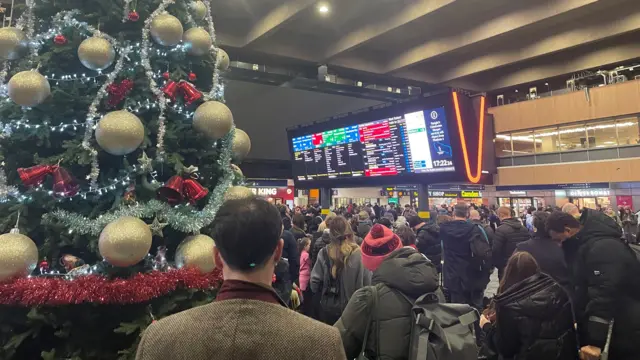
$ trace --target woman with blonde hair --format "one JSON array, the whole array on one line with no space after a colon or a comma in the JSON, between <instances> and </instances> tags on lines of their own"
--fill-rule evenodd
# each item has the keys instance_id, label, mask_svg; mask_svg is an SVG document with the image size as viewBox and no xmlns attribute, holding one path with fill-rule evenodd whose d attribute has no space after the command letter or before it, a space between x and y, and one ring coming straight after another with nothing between
<instances>
[{"instance_id":1,"label":"woman with blonde hair","mask_svg":"<svg viewBox=\"0 0 640 360\"><path fill-rule=\"evenodd\" d=\"M371 274L362 264L359 246L354 242L354 235L348 221L343 216L338 216L331 219L328 223L328 230L329 244L320 251L311 275L311 288L314 294L320 299L318 313L321 321L333 325L340 317L349 300L355 291L362 287L371 284Z\"/></svg>"}]
</instances>

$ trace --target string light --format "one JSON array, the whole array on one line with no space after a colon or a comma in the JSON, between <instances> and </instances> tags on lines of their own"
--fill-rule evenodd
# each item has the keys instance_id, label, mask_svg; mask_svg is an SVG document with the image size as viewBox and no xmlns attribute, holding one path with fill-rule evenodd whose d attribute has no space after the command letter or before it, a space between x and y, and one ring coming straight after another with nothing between
<instances>
[{"instance_id":1,"label":"string light","mask_svg":"<svg viewBox=\"0 0 640 360\"><path fill-rule=\"evenodd\" d=\"M46 121L41 124L32 124L26 119L22 119L18 120L12 120L8 122L4 123L0 123L0 127L4 135L10 135L14 130L23 129L39 129L42 127L48 127L51 132L57 131L60 132L71 131L75 131L79 129L78 128L86 126L84 123L80 123L75 119L71 122L66 123L62 123L55 125L51 125Z\"/></svg>"}]
</instances>

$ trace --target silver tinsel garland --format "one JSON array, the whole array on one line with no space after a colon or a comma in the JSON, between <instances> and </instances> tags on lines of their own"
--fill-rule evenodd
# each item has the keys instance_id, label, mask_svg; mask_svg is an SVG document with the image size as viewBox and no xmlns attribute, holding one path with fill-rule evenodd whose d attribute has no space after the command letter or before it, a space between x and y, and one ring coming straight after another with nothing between
<instances>
[{"instance_id":1,"label":"silver tinsel garland","mask_svg":"<svg viewBox=\"0 0 640 360\"><path fill-rule=\"evenodd\" d=\"M215 61L215 65L212 77L212 87L210 91L203 96L206 101L211 100L221 100L223 95L223 91L220 87L219 60L218 53L218 49L215 44L216 44L216 34L214 24L212 17L210 0L202 0L207 10L206 13L206 21L208 25L208 31L212 40L211 53Z\"/></svg>"}]
</instances>

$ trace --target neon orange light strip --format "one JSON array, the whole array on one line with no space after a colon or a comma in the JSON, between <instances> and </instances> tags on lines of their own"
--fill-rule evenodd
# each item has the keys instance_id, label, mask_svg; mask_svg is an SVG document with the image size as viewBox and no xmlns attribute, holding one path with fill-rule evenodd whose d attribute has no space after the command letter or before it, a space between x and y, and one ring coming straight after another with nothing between
<instances>
[{"instance_id":1,"label":"neon orange light strip","mask_svg":"<svg viewBox=\"0 0 640 360\"><path fill-rule=\"evenodd\" d=\"M482 173L483 146L484 132L485 108L485 97L481 97L480 114L478 141L478 149L477 153L478 155L476 176L472 175L467 146L460 109L457 92L453 91L453 95L454 105L456 114L457 122L464 158L467 178L472 183L479 183Z\"/></svg>"}]
</instances>

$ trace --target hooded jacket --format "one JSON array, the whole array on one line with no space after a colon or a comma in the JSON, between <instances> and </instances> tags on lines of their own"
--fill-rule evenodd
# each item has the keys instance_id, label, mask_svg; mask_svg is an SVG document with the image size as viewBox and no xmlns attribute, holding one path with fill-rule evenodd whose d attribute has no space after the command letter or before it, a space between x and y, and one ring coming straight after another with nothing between
<instances>
[{"instance_id":1,"label":"hooded jacket","mask_svg":"<svg viewBox=\"0 0 640 360\"><path fill-rule=\"evenodd\" d=\"M614 220L604 214L587 209L582 215L580 221L582 228L575 236L564 241L562 246L567 264L571 273L575 292L575 310L581 346L590 345L603 348L605 344L610 320L614 319L615 322L610 350L610 359L637 359L640 352L640 316L640 281L637 275L640 271L640 264L630 248L621 240L622 232Z\"/></svg>"},{"instance_id":2,"label":"hooded jacket","mask_svg":"<svg viewBox=\"0 0 640 360\"><path fill-rule=\"evenodd\" d=\"M534 360L553 359L570 360L577 359L577 344L570 298L560 285L547 275L539 273L512 286L503 293L495 296L496 312L496 323L492 325L487 324L484 329L487 334L485 340L490 348L505 359L524 360Z\"/></svg>"},{"instance_id":3,"label":"hooded jacket","mask_svg":"<svg viewBox=\"0 0 640 360\"><path fill-rule=\"evenodd\" d=\"M449 291L456 292L483 291L489 282L489 273L480 272L470 266L472 255L470 245L470 241L473 236L484 236L478 226L467 221L459 220L447 222L440 224L440 239L442 243L442 251L444 263L442 271L443 275L444 285Z\"/></svg>"},{"instance_id":4,"label":"hooded jacket","mask_svg":"<svg viewBox=\"0 0 640 360\"><path fill-rule=\"evenodd\" d=\"M370 354L369 358L386 359L406 359L408 355L410 334L412 326L411 321L411 310L412 306L398 291L413 299L430 292L435 292L438 288L438 276L434 265L427 259L413 248L404 247L391 253L372 274L372 285L378 287L378 304L373 315L369 338L366 347L366 353ZM362 344L373 302L370 298L372 294L370 287L364 287L355 292L335 326L340 331L348 360L358 357ZM377 332L375 328L375 320L379 321ZM380 353L375 353L378 348Z\"/></svg>"},{"instance_id":5,"label":"hooded jacket","mask_svg":"<svg viewBox=\"0 0 640 360\"><path fill-rule=\"evenodd\" d=\"M498 270L500 275L501 275L508 260L514 252L518 243L526 241L530 239L531 235L528 229L522 225L519 219L515 218L510 218L502 221L501 225L496 229L492 249L492 257L494 265Z\"/></svg>"},{"instance_id":6,"label":"hooded jacket","mask_svg":"<svg viewBox=\"0 0 640 360\"><path fill-rule=\"evenodd\" d=\"M416 230L416 248L429 259L436 267L439 273L442 272L442 266L441 262L442 258L442 248L439 236L439 229L438 225L433 225L425 224Z\"/></svg>"}]
</instances>

